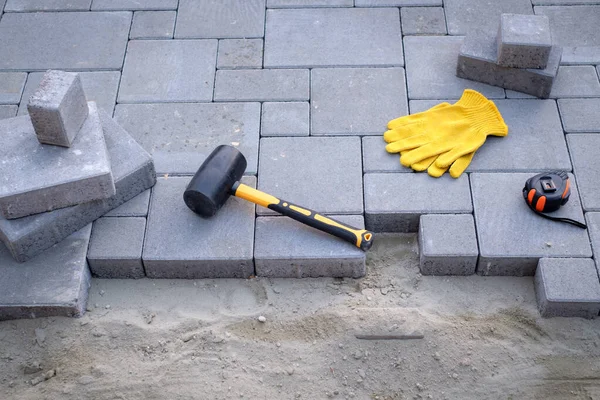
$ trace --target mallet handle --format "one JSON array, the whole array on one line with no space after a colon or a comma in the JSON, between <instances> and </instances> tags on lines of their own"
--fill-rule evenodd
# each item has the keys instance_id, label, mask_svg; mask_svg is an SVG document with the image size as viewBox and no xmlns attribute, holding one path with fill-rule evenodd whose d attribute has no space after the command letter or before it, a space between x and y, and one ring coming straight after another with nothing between
<instances>
[{"instance_id":1,"label":"mallet handle","mask_svg":"<svg viewBox=\"0 0 600 400\"><path fill-rule=\"evenodd\" d=\"M235 196L267 208L294 219L309 226L333 235L345 240L365 251L371 247L373 242L373 233L364 229L358 229L333 219L317 213L311 210L280 199L241 183L236 183L232 190Z\"/></svg>"}]
</instances>

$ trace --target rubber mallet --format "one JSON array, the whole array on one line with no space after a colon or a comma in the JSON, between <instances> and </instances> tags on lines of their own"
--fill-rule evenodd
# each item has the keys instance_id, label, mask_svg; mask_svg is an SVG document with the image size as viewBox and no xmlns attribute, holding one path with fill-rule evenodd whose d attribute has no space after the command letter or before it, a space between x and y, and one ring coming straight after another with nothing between
<instances>
[{"instance_id":1,"label":"rubber mallet","mask_svg":"<svg viewBox=\"0 0 600 400\"><path fill-rule=\"evenodd\" d=\"M188 185L183 196L186 205L193 211L203 217L207 218L213 216L224 204L230 195L238 197L275 211L312 227L336 236L349 242L363 250L367 250L371 247L373 239L373 233L363 229L358 229L290 202L281 200L273 196L260 191L239 182L242 177L247 165L245 157L233 146L221 145L214 150L200 167Z\"/></svg>"}]
</instances>

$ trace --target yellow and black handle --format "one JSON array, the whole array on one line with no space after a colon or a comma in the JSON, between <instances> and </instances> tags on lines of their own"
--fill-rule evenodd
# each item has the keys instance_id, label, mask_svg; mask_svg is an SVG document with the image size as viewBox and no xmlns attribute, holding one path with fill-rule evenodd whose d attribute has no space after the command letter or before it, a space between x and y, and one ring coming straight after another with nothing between
<instances>
[{"instance_id":1,"label":"yellow and black handle","mask_svg":"<svg viewBox=\"0 0 600 400\"><path fill-rule=\"evenodd\" d=\"M283 201L273 196L238 182L233 186L232 191L235 196L275 211L307 225L338 237L347 241L366 252L372 245L373 239L373 233L364 229L358 229L317 213L307 208L301 207L289 202Z\"/></svg>"}]
</instances>

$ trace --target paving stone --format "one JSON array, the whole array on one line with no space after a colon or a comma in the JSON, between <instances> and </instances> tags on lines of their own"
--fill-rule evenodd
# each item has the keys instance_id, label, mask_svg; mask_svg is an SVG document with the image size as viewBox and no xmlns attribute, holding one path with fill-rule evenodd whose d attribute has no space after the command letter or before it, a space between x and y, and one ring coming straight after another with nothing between
<instances>
[{"instance_id":1,"label":"paving stone","mask_svg":"<svg viewBox=\"0 0 600 400\"><path fill-rule=\"evenodd\" d=\"M177 15L176 11L135 11L133 18L132 27L130 33L130 39L169 39L173 38L176 15Z\"/></svg>"},{"instance_id":2,"label":"paving stone","mask_svg":"<svg viewBox=\"0 0 600 400\"><path fill-rule=\"evenodd\" d=\"M27 76L27 73L13 72L9 72L5 73L0 73L0 104L18 104L20 100Z\"/></svg>"},{"instance_id":3,"label":"paving stone","mask_svg":"<svg viewBox=\"0 0 600 400\"><path fill-rule=\"evenodd\" d=\"M589 211L600 211L600 188L598 185L598 177L600 173L600 167L597 163L597 149L600 148L600 135L594 133L592 134L571 134L567 135L567 141L573 164L573 168L577 181L584 210Z\"/></svg>"},{"instance_id":4,"label":"paving stone","mask_svg":"<svg viewBox=\"0 0 600 400\"><path fill-rule=\"evenodd\" d=\"M355 0L355 7L388 7L403 6L401 7L410 6L442 6L442 0Z\"/></svg>"},{"instance_id":5,"label":"paving stone","mask_svg":"<svg viewBox=\"0 0 600 400\"><path fill-rule=\"evenodd\" d=\"M112 172L115 183L116 194L108 199L99 200L28 217L12 220L0 219L0 237L16 260L23 262L35 256L71 234L97 219L109 211L121 205L154 185L156 177L151 157L118 125L104 111L100 111L100 117L102 122L107 149L110 155Z\"/></svg>"},{"instance_id":6,"label":"paving stone","mask_svg":"<svg viewBox=\"0 0 600 400\"><path fill-rule=\"evenodd\" d=\"M519 276L534 275L538 260L545 257L591 257L592 254L587 230L581 229L572 225L544 219L531 211L522 197L522 189L527 179L537 173L474 173L470 175L480 255L476 273L483 275L508 275ZM567 204L551 216L568 218L583 222L583 215L578 188L573 176L569 174L571 187L571 195Z\"/></svg>"},{"instance_id":7,"label":"paving stone","mask_svg":"<svg viewBox=\"0 0 600 400\"><path fill-rule=\"evenodd\" d=\"M406 64L406 71L408 86L408 98L413 99L458 99L466 88L476 90L489 98L505 98L503 89L456 77L456 61L463 41L462 37L439 36L435 37L414 37L404 37Z\"/></svg>"},{"instance_id":8,"label":"paving stone","mask_svg":"<svg viewBox=\"0 0 600 400\"><path fill-rule=\"evenodd\" d=\"M354 4L354 0L267 0L267 8L291 8L314 7L352 7Z\"/></svg>"},{"instance_id":9,"label":"paving stone","mask_svg":"<svg viewBox=\"0 0 600 400\"><path fill-rule=\"evenodd\" d=\"M262 109L261 136L309 136L309 104L306 102L268 102L263 104Z\"/></svg>"},{"instance_id":10,"label":"paving stone","mask_svg":"<svg viewBox=\"0 0 600 400\"><path fill-rule=\"evenodd\" d=\"M544 68L546 67L552 46L552 41L548 17L541 15L532 15L502 14L500 20L500 27L497 38L498 52L497 63L502 66L516 68Z\"/></svg>"},{"instance_id":11,"label":"paving stone","mask_svg":"<svg viewBox=\"0 0 600 400\"><path fill-rule=\"evenodd\" d=\"M17 106L13 105L0 105L0 119L3 119L15 117L17 112Z\"/></svg>"},{"instance_id":12,"label":"paving stone","mask_svg":"<svg viewBox=\"0 0 600 400\"><path fill-rule=\"evenodd\" d=\"M87 257L91 273L95 276L102 278L122 279L143 278L145 274L141 257L147 218L139 217L104 217L94 221Z\"/></svg>"},{"instance_id":13,"label":"paving stone","mask_svg":"<svg viewBox=\"0 0 600 400\"><path fill-rule=\"evenodd\" d=\"M564 98L575 97L579 98L594 97L600 97L600 85L596 71L593 66L560 66L551 91L550 98Z\"/></svg>"},{"instance_id":14,"label":"paving stone","mask_svg":"<svg viewBox=\"0 0 600 400\"><path fill-rule=\"evenodd\" d=\"M501 14L505 13L522 14L533 14L530 0L506 0L500 1L478 0L445 0L444 5L449 35L464 35L475 29L481 29L492 25L493 29L497 29Z\"/></svg>"},{"instance_id":15,"label":"paving stone","mask_svg":"<svg viewBox=\"0 0 600 400\"><path fill-rule=\"evenodd\" d=\"M118 103L162 102L207 101L212 100L217 48L217 40L138 40L129 42L118 98Z\"/></svg>"},{"instance_id":16,"label":"paving stone","mask_svg":"<svg viewBox=\"0 0 600 400\"><path fill-rule=\"evenodd\" d=\"M178 0L93 0L92 9L93 11L100 10L176 10L178 6Z\"/></svg>"},{"instance_id":17,"label":"paving stone","mask_svg":"<svg viewBox=\"0 0 600 400\"><path fill-rule=\"evenodd\" d=\"M532 4L535 5L573 5L594 4L598 4L598 0L532 0Z\"/></svg>"},{"instance_id":18,"label":"paving stone","mask_svg":"<svg viewBox=\"0 0 600 400\"><path fill-rule=\"evenodd\" d=\"M146 217L148 212L149 203L151 190L146 190L120 206L110 211L103 216L107 217Z\"/></svg>"},{"instance_id":19,"label":"paving stone","mask_svg":"<svg viewBox=\"0 0 600 400\"><path fill-rule=\"evenodd\" d=\"M7 0L4 11L7 12L21 12L44 11L86 11L90 10L92 0L46 0L42 1L36 0Z\"/></svg>"},{"instance_id":20,"label":"paving stone","mask_svg":"<svg viewBox=\"0 0 600 400\"><path fill-rule=\"evenodd\" d=\"M219 41L217 64L217 69L260 68L262 67L263 50L263 39L223 39Z\"/></svg>"},{"instance_id":21,"label":"paving stone","mask_svg":"<svg viewBox=\"0 0 600 400\"><path fill-rule=\"evenodd\" d=\"M28 115L0 121L0 129L2 141L0 148L0 157L3 161L0 165L0 212L5 218L12 219L65 207L94 200L107 198L116 194L111 171L111 166L97 109L94 103L90 103L90 114L70 148L43 145L38 142Z\"/></svg>"},{"instance_id":22,"label":"paving stone","mask_svg":"<svg viewBox=\"0 0 600 400\"><path fill-rule=\"evenodd\" d=\"M177 24L175 34L175 38L241 38L264 37L265 0L180 0L179 3Z\"/></svg>"},{"instance_id":23,"label":"paving stone","mask_svg":"<svg viewBox=\"0 0 600 400\"><path fill-rule=\"evenodd\" d=\"M369 136L362 138L362 149L363 171L364 173L375 172L413 172L413 170L405 167L399 162L400 158L398 154L391 154L384 150L386 144L382 137Z\"/></svg>"},{"instance_id":24,"label":"paving stone","mask_svg":"<svg viewBox=\"0 0 600 400\"><path fill-rule=\"evenodd\" d=\"M359 278L366 274L365 252L340 239L328 234L299 223L289 218L276 216L277 217L260 217L256 219L255 249L254 253L257 276L277 278L295 278L340 277ZM334 219L360 229L364 228L364 220L362 216L356 215L333 216Z\"/></svg>"},{"instance_id":25,"label":"paving stone","mask_svg":"<svg viewBox=\"0 0 600 400\"><path fill-rule=\"evenodd\" d=\"M309 99L309 70L287 69L261 69L259 70L220 70L216 72L214 96L215 101L300 101Z\"/></svg>"},{"instance_id":26,"label":"paving stone","mask_svg":"<svg viewBox=\"0 0 600 400\"><path fill-rule=\"evenodd\" d=\"M593 99L558 99L558 105L559 109L565 131L569 133L592 132L600 132L600 115L598 111L600 108L600 99L597 98Z\"/></svg>"},{"instance_id":27,"label":"paving stone","mask_svg":"<svg viewBox=\"0 0 600 400\"><path fill-rule=\"evenodd\" d=\"M0 274L2 278L0 282L0 320L47 317L56 316L79 317L85 313L90 283L90 274L86 260L86 255L91 229L91 223L45 252L43 257L38 257L25 263L21 264L12 259L8 250L0 243Z\"/></svg>"},{"instance_id":28,"label":"paving stone","mask_svg":"<svg viewBox=\"0 0 600 400\"><path fill-rule=\"evenodd\" d=\"M535 14L547 15L549 17L553 40L554 44L563 47L563 51L562 64L581 64L600 63L600 31L598 28L600 21L600 5L580 5L571 7L553 6L534 6Z\"/></svg>"},{"instance_id":29,"label":"paving stone","mask_svg":"<svg viewBox=\"0 0 600 400\"><path fill-rule=\"evenodd\" d=\"M402 31L404 35L445 35L447 32L444 11L443 7L408 7L404 8L401 8Z\"/></svg>"},{"instance_id":30,"label":"paving stone","mask_svg":"<svg viewBox=\"0 0 600 400\"><path fill-rule=\"evenodd\" d=\"M419 235L420 273L424 275L470 275L475 273L478 256L478 249L473 216L469 214L446 215L440 214L438 215L424 215L420 216Z\"/></svg>"},{"instance_id":31,"label":"paving stone","mask_svg":"<svg viewBox=\"0 0 600 400\"><path fill-rule=\"evenodd\" d=\"M259 189L279 198L324 214L363 214L361 146L359 137L320 138L316 137L288 137L286 138L261 138L259 161ZM256 212L260 215L275 215L274 211L259 206Z\"/></svg>"},{"instance_id":32,"label":"paving stone","mask_svg":"<svg viewBox=\"0 0 600 400\"><path fill-rule=\"evenodd\" d=\"M572 317L593 318L597 317L600 311L600 284L593 259L577 258L542 258L539 262L534 281L538 307L542 317Z\"/></svg>"},{"instance_id":33,"label":"paving stone","mask_svg":"<svg viewBox=\"0 0 600 400\"><path fill-rule=\"evenodd\" d=\"M147 276L151 278L177 278L190 279L213 278L248 278L254 274L253 252L254 244L255 209L254 204L232 196L219 211L217 215L208 219L203 218L190 211L182 200L182 195L190 179L189 177L159 178L152 193L147 225L146 237L142 256ZM256 177L243 177L242 182L255 188Z\"/></svg>"},{"instance_id":34,"label":"paving stone","mask_svg":"<svg viewBox=\"0 0 600 400\"><path fill-rule=\"evenodd\" d=\"M0 58L0 70L22 70L31 71L53 69L86 70L93 69L121 69L130 27L131 12L92 13L88 12L43 12L41 13L5 13L0 21L0 54L8 54L12 56Z\"/></svg>"},{"instance_id":35,"label":"paving stone","mask_svg":"<svg viewBox=\"0 0 600 400\"><path fill-rule=\"evenodd\" d=\"M408 114L404 68L329 68L327 69L313 69L311 73L311 135L381 135L385 130L387 121Z\"/></svg>"},{"instance_id":36,"label":"paving stone","mask_svg":"<svg viewBox=\"0 0 600 400\"><path fill-rule=\"evenodd\" d=\"M158 173L181 174L194 174L208 155L220 144L227 144L235 146L244 154L248 162L246 174L257 174L260 117L261 111L259 103L207 103L203 104L170 104L118 105L114 116L132 136L153 156Z\"/></svg>"},{"instance_id":37,"label":"paving stone","mask_svg":"<svg viewBox=\"0 0 600 400\"><path fill-rule=\"evenodd\" d=\"M0 0L0 17L3 12L6 0Z\"/></svg>"},{"instance_id":38,"label":"paving stone","mask_svg":"<svg viewBox=\"0 0 600 400\"><path fill-rule=\"evenodd\" d=\"M587 225L594 257L597 260L600 256L600 213L596 212L587 212L585 215ZM596 268L600 275L600 266L596 262Z\"/></svg>"},{"instance_id":39,"label":"paving stone","mask_svg":"<svg viewBox=\"0 0 600 400\"><path fill-rule=\"evenodd\" d=\"M398 9L325 8L327 9L276 9L267 10L264 62L265 68L274 67L319 67L342 66L403 66L404 62Z\"/></svg>"},{"instance_id":40,"label":"paving stone","mask_svg":"<svg viewBox=\"0 0 600 400\"><path fill-rule=\"evenodd\" d=\"M425 173L369 173L364 175L364 193L366 225L367 229L377 232L417 232L421 214L453 214L472 213L473 209L471 199L468 176L464 174L457 179L452 178L446 174L440 178L433 178Z\"/></svg>"}]
</instances>

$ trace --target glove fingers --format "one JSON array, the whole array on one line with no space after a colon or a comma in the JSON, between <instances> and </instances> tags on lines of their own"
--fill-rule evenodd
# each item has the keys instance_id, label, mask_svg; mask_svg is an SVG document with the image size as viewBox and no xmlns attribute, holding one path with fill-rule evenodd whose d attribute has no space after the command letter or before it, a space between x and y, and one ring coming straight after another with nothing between
<instances>
[{"instance_id":1,"label":"glove fingers","mask_svg":"<svg viewBox=\"0 0 600 400\"><path fill-rule=\"evenodd\" d=\"M431 157L436 156L449 150L451 145L444 143L438 143L434 142L432 143L428 143L412 150L408 151L401 156L401 161L402 165L408 167L419 162ZM435 162L437 163L437 159Z\"/></svg>"},{"instance_id":2,"label":"glove fingers","mask_svg":"<svg viewBox=\"0 0 600 400\"><path fill-rule=\"evenodd\" d=\"M416 125L416 123L413 123L390 130L386 131L383 136L385 141L388 143L397 142L395 141L403 140L421 133L421 125Z\"/></svg>"},{"instance_id":3,"label":"glove fingers","mask_svg":"<svg viewBox=\"0 0 600 400\"><path fill-rule=\"evenodd\" d=\"M404 125L420 121L422 118L424 113L437 109L447 107L452 105L449 103L445 102L437 105L431 108L426 111L405 116L394 119L388 122L387 127L389 129L395 129Z\"/></svg>"},{"instance_id":4,"label":"glove fingers","mask_svg":"<svg viewBox=\"0 0 600 400\"><path fill-rule=\"evenodd\" d=\"M410 150L420 146L422 146L428 143L429 139L426 135L421 134L414 136L410 137L404 140L399 140L386 145L386 151L390 153L396 153L407 150Z\"/></svg>"},{"instance_id":5,"label":"glove fingers","mask_svg":"<svg viewBox=\"0 0 600 400\"><path fill-rule=\"evenodd\" d=\"M413 170L419 172L427 170L433 164L437 157L438 156L432 156L409 166L413 169Z\"/></svg>"},{"instance_id":6,"label":"glove fingers","mask_svg":"<svg viewBox=\"0 0 600 400\"><path fill-rule=\"evenodd\" d=\"M438 178L442 176L448 169L449 168L438 168L434 161L434 163L431 164L427 170L427 171L430 176Z\"/></svg>"},{"instance_id":7,"label":"glove fingers","mask_svg":"<svg viewBox=\"0 0 600 400\"><path fill-rule=\"evenodd\" d=\"M482 140L478 140L470 143L464 143L453 148L445 154L440 155L436 161L436 165L440 168L445 168L450 166L454 162L463 156L474 152L482 146L485 141L485 137L483 137Z\"/></svg>"}]
</instances>

